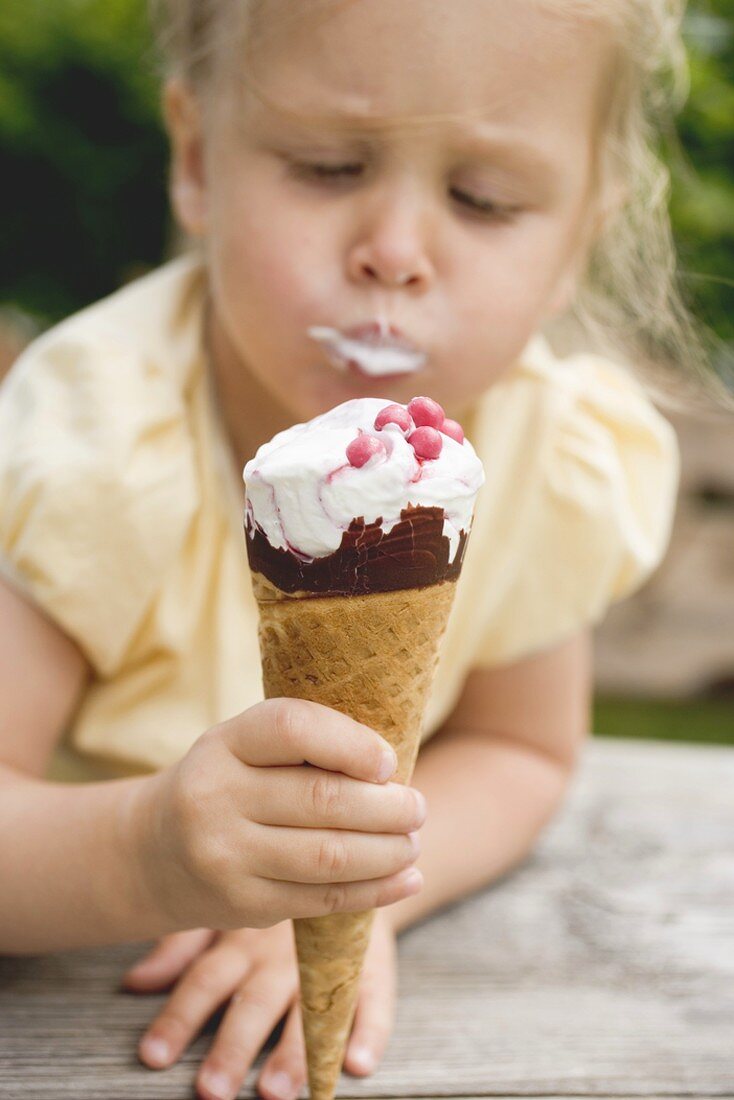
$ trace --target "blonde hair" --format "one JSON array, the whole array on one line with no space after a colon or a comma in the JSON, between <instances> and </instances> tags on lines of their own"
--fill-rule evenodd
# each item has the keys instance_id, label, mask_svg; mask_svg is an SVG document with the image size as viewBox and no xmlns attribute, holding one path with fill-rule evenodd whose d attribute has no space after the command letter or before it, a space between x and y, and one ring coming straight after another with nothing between
<instances>
[{"instance_id":1,"label":"blonde hair","mask_svg":"<svg viewBox=\"0 0 734 1100\"><path fill-rule=\"evenodd\" d=\"M674 141L673 118L686 99L688 88L687 60L680 31L686 0L533 0L565 17L601 21L611 29L617 44L616 61L608 94L598 164L597 196L612 198L601 220L571 313L548 334L568 350L590 349L620 357L641 370L658 396L693 395L685 380L694 377L713 385L700 331L689 314L680 292L668 206L671 177L659 151L661 140ZM238 50L244 48L267 0L150 0L166 75L178 75L203 99L218 88Z\"/></svg>"}]
</instances>

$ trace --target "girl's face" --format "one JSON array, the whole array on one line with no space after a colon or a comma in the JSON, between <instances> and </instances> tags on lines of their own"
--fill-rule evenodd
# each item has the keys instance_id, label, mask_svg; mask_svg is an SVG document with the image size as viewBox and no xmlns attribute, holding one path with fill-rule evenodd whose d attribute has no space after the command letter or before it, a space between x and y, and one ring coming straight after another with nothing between
<instances>
[{"instance_id":1,"label":"girl's face","mask_svg":"<svg viewBox=\"0 0 734 1100\"><path fill-rule=\"evenodd\" d=\"M294 6L289 0L269 0L245 65L261 97L239 86L209 110L200 151L195 111L181 90L169 89L169 121L176 153L174 203L187 230L204 238L212 286L212 326L227 371L249 371L258 388L295 419L308 418L341 401L363 395L406 402L417 393L428 393L450 410L460 410L511 366L532 334L569 301L589 228L594 148L606 58L601 34L579 19L565 21L531 0L360 0ZM375 379L339 370L307 332L312 325L346 329L384 317L427 355L424 367L415 374Z\"/></svg>"}]
</instances>

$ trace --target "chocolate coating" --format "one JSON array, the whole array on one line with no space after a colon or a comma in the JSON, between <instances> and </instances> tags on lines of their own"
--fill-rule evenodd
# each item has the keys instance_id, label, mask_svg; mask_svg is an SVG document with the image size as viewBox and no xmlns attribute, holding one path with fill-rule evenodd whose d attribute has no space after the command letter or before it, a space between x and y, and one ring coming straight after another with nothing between
<instances>
[{"instance_id":1,"label":"chocolate coating","mask_svg":"<svg viewBox=\"0 0 734 1100\"><path fill-rule=\"evenodd\" d=\"M417 506L404 509L398 522L387 535L381 528L381 518L367 525L362 517L353 521L343 535L340 547L331 554L313 559L302 559L287 549L274 549L256 523L245 531L250 569L263 575L283 592L305 591L323 595L356 595L426 586L459 577L468 535L462 530L455 558L449 563L450 540L443 534L444 509Z\"/></svg>"}]
</instances>

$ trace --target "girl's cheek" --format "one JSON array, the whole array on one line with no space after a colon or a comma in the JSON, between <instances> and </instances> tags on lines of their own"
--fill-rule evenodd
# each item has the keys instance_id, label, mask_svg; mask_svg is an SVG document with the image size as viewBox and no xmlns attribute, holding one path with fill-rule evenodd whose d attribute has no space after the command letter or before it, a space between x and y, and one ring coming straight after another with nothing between
<instances>
[{"instance_id":1,"label":"girl's cheek","mask_svg":"<svg viewBox=\"0 0 734 1100\"><path fill-rule=\"evenodd\" d=\"M288 213L280 207L271 214L263 211L263 216L255 221L249 218L232 241L231 247L237 254L238 265L247 270L257 272L257 280L266 282L275 289L292 292L317 273L319 260L314 236L299 218L288 217ZM321 265L325 263L322 248Z\"/></svg>"},{"instance_id":2,"label":"girl's cheek","mask_svg":"<svg viewBox=\"0 0 734 1100\"><path fill-rule=\"evenodd\" d=\"M279 299L291 290L295 276L288 254L286 240L280 240L275 232L270 233L266 227L241 224L228 235L223 235L218 247L213 246L216 254L213 258L219 268L221 288L228 298L244 298L267 302L274 296Z\"/></svg>"},{"instance_id":3,"label":"girl's cheek","mask_svg":"<svg viewBox=\"0 0 734 1100\"><path fill-rule=\"evenodd\" d=\"M496 348L508 340L513 343L513 333L523 331L531 325L535 314L537 293L530 273L519 272L503 265L499 265L484 272L464 298L463 327L468 331L476 332L490 348Z\"/></svg>"},{"instance_id":4,"label":"girl's cheek","mask_svg":"<svg viewBox=\"0 0 734 1100\"><path fill-rule=\"evenodd\" d=\"M562 270L564 251L559 237L542 231L543 227L537 225L537 232L528 231L509 236L493 248L485 264L474 266L475 280L482 288L483 308L478 313L488 328L501 325L513 343L528 339L543 317L545 305ZM517 333L516 340L511 339L513 332Z\"/></svg>"},{"instance_id":5,"label":"girl's cheek","mask_svg":"<svg viewBox=\"0 0 734 1100\"><path fill-rule=\"evenodd\" d=\"M530 280L500 271L484 273L481 294L477 300L476 290L472 297L465 299L458 317L457 346L464 350L461 382L477 392L502 376L513 365L536 330L540 313L538 289Z\"/></svg>"}]
</instances>

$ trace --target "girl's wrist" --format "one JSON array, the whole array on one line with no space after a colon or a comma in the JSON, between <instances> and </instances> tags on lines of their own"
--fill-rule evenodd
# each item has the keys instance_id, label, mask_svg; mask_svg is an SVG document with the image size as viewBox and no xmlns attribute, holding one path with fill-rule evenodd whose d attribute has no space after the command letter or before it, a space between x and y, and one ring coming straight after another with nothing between
<instances>
[{"instance_id":1,"label":"girl's wrist","mask_svg":"<svg viewBox=\"0 0 734 1100\"><path fill-rule=\"evenodd\" d=\"M128 879L129 899L139 918L142 938L159 936L179 929L175 918L167 909L163 895L160 871L161 863L161 840L157 809L160 803L161 772L130 781L120 801L117 825L121 849L125 854L129 872Z\"/></svg>"}]
</instances>

